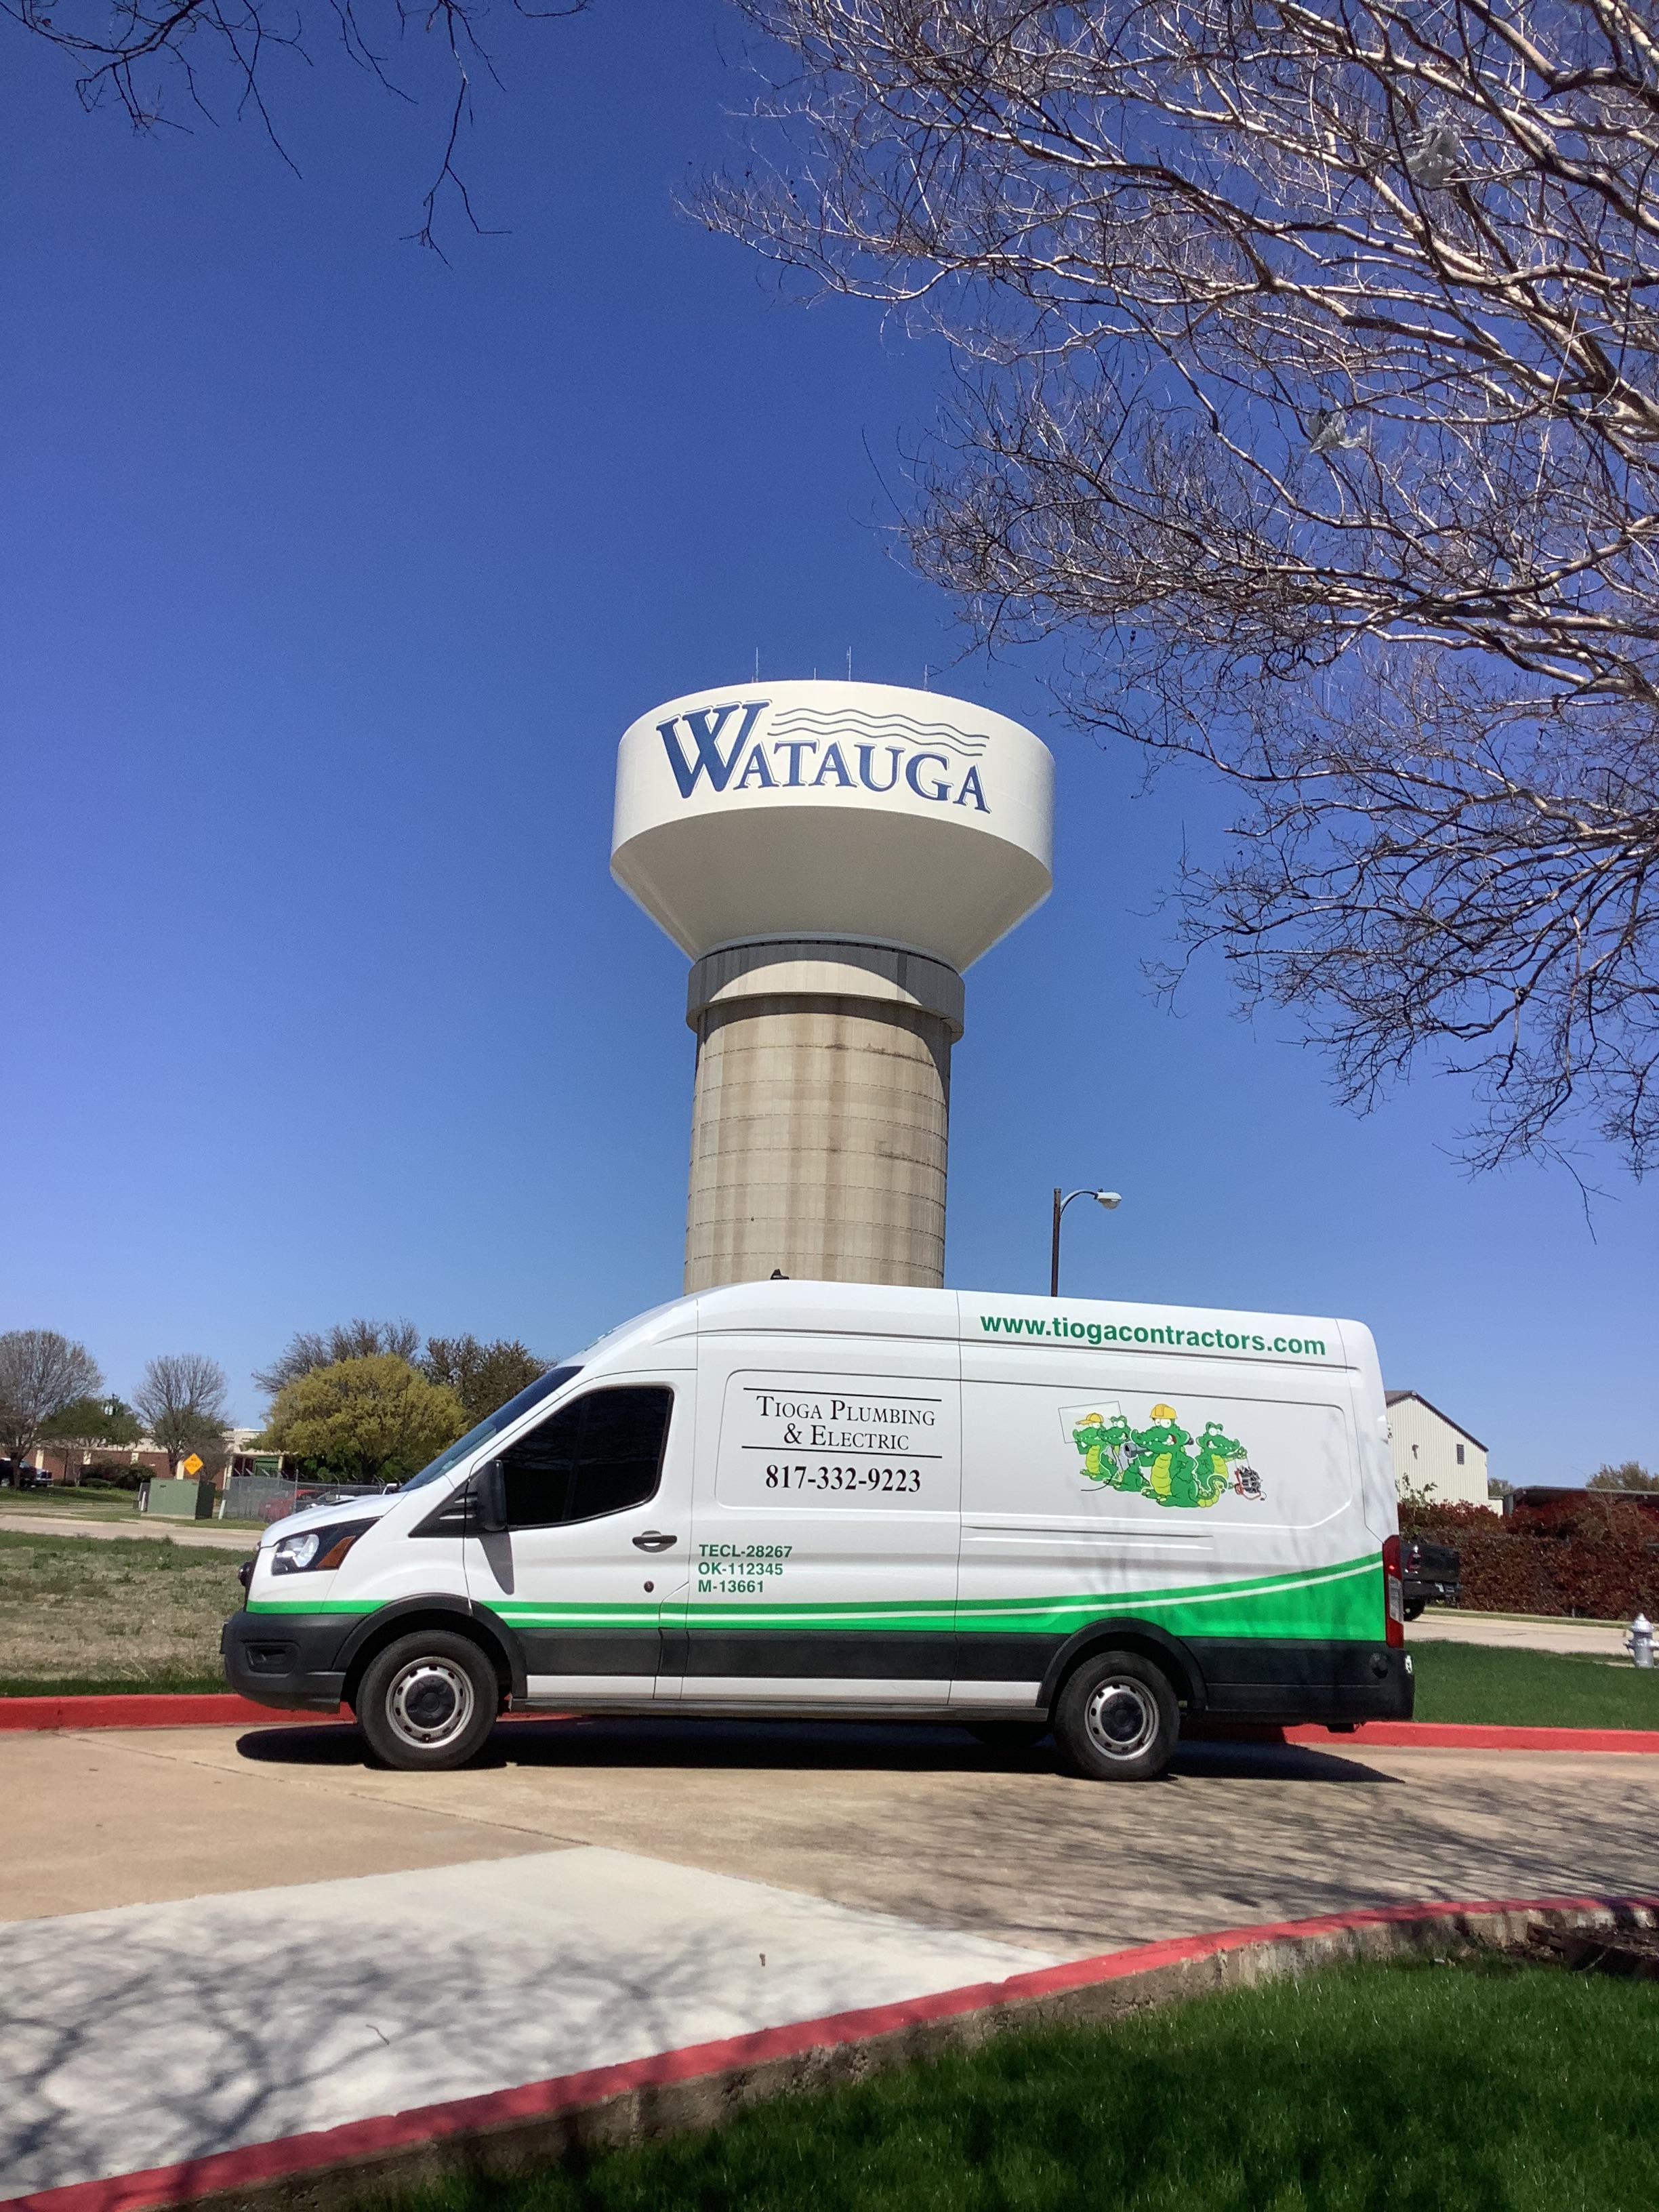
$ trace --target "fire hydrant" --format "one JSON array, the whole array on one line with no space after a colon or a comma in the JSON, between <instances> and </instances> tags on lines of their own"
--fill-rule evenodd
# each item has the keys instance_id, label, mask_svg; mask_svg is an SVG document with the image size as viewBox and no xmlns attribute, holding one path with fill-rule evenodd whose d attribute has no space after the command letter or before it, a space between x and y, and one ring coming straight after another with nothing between
<instances>
[{"instance_id":1,"label":"fire hydrant","mask_svg":"<svg viewBox=\"0 0 1659 2212\"><path fill-rule=\"evenodd\" d=\"M1633 1621L1626 1640L1635 1667L1638 1668L1651 1668L1654 1664L1654 1627L1645 1615L1639 1613Z\"/></svg>"}]
</instances>

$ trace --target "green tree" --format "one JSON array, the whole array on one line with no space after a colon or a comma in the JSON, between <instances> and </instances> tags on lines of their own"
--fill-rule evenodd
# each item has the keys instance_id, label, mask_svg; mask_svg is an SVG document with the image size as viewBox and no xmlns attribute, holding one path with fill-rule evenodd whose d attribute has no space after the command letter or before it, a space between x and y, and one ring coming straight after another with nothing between
<instances>
[{"instance_id":1,"label":"green tree","mask_svg":"<svg viewBox=\"0 0 1659 2212\"><path fill-rule=\"evenodd\" d=\"M1659 1492L1659 1474L1650 1470L1640 1462L1630 1461L1616 1465L1604 1465L1589 1479L1587 1487L1596 1491Z\"/></svg>"},{"instance_id":2,"label":"green tree","mask_svg":"<svg viewBox=\"0 0 1659 2212\"><path fill-rule=\"evenodd\" d=\"M309 1370L284 1386L277 1396L261 1443L345 1480L384 1481L405 1478L463 1433L469 1424L460 1399L454 1390L429 1380L395 1354L381 1353Z\"/></svg>"},{"instance_id":3,"label":"green tree","mask_svg":"<svg viewBox=\"0 0 1659 2212\"><path fill-rule=\"evenodd\" d=\"M462 1404L469 1427L493 1413L545 1372L550 1363L532 1353L521 1341L500 1340L484 1345L471 1334L453 1339L429 1338L418 1366L429 1380L453 1391Z\"/></svg>"},{"instance_id":4,"label":"green tree","mask_svg":"<svg viewBox=\"0 0 1659 2212\"><path fill-rule=\"evenodd\" d=\"M75 1400L41 1423L38 1440L64 1458L65 1480L72 1480L71 1467L86 1454L100 1447L123 1448L137 1444L143 1432L131 1408L115 1395L101 1397L86 1396Z\"/></svg>"}]
</instances>

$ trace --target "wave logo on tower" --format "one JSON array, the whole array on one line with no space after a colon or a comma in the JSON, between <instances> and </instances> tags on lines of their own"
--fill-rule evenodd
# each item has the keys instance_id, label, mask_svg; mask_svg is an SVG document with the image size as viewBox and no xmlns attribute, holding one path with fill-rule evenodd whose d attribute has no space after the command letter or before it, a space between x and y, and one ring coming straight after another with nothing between
<instances>
[{"instance_id":1,"label":"wave logo on tower","mask_svg":"<svg viewBox=\"0 0 1659 2212\"><path fill-rule=\"evenodd\" d=\"M903 788L924 800L985 814L990 811L980 773L988 740L889 708L875 713L847 703L824 708L793 699L775 714L770 697L714 703L675 714L656 725L682 799L690 800L703 781L714 793L791 789L866 791L878 797Z\"/></svg>"}]
</instances>

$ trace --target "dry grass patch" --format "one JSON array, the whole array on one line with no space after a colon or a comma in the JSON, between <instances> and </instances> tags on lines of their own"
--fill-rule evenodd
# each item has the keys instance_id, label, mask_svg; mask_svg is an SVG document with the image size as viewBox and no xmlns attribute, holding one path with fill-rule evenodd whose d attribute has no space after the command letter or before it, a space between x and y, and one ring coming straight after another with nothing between
<instances>
[{"instance_id":1,"label":"dry grass patch","mask_svg":"<svg viewBox=\"0 0 1659 2212\"><path fill-rule=\"evenodd\" d=\"M228 1549L178 1546L167 1538L118 1540L0 1532L0 1681L18 1686L95 1681L118 1685L222 1679L218 1651L221 1625L243 1601L236 1575L237 1556Z\"/></svg>"}]
</instances>

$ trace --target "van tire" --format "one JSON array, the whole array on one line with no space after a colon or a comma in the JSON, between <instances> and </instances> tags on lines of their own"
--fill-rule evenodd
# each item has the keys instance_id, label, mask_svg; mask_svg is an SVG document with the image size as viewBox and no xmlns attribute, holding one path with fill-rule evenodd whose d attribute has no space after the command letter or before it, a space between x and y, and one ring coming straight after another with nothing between
<instances>
[{"instance_id":1,"label":"van tire","mask_svg":"<svg viewBox=\"0 0 1659 2212\"><path fill-rule=\"evenodd\" d=\"M1176 1694L1166 1675L1155 1662L1132 1651L1097 1653L1085 1659L1066 1680L1055 1708L1054 1733L1063 1759L1071 1771L1089 1779L1133 1781L1155 1778L1167 1769L1179 1740L1180 1716Z\"/></svg>"},{"instance_id":2,"label":"van tire","mask_svg":"<svg viewBox=\"0 0 1659 2212\"><path fill-rule=\"evenodd\" d=\"M990 1719L966 1723L967 1733L987 1750L1002 1756L1016 1755L1034 1749L1050 1732L1047 1720Z\"/></svg>"},{"instance_id":3,"label":"van tire","mask_svg":"<svg viewBox=\"0 0 1659 2212\"><path fill-rule=\"evenodd\" d=\"M495 1671L488 1656L469 1638L450 1632L429 1628L397 1638L370 1659L357 1686L353 1709L372 1752L385 1765L408 1771L443 1771L462 1766L478 1754L491 1734L501 1698Z\"/></svg>"}]
</instances>

